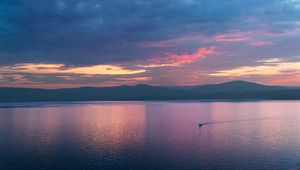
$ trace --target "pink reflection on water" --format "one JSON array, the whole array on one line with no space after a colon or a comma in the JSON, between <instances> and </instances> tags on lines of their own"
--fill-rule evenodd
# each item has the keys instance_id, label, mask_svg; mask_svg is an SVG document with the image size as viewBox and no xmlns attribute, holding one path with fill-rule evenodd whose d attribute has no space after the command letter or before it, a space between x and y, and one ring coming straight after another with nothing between
<instances>
[{"instance_id":1,"label":"pink reflection on water","mask_svg":"<svg viewBox=\"0 0 300 170\"><path fill-rule=\"evenodd\" d=\"M91 148L97 150L105 150L113 153L117 150L121 150L125 148L134 144L143 142L145 127L145 106L140 104L135 105L125 104L119 104L115 105L111 104L106 104L102 105L88 105L79 107L75 110L72 111L73 118L67 121L71 124L75 122L75 124L71 126L75 128L73 133L76 134L76 138L81 141L81 146Z\"/></svg>"},{"instance_id":2,"label":"pink reflection on water","mask_svg":"<svg viewBox=\"0 0 300 170\"><path fill-rule=\"evenodd\" d=\"M253 163L248 160L262 160L267 163L266 167L276 164L280 161L284 163L288 160L300 158L295 154L299 152L300 138L300 111L299 102L288 102L276 101L268 102L262 102L109 102L62 104L52 107L15 108L7 109L0 109L0 132L9 132L7 137L13 149L22 150L26 153L42 152L48 154L64 151L67 153L71 152L82 159L90 158L94 161L106 159L113 162L125 160L150 160L171 162L177 164L181 169L187 162L191 165L206 167L217 164L222 165L235 165L239 163L247 167ZM200 128L198 126L198 122L209 123Z\"/></svg>"}]
</instances>

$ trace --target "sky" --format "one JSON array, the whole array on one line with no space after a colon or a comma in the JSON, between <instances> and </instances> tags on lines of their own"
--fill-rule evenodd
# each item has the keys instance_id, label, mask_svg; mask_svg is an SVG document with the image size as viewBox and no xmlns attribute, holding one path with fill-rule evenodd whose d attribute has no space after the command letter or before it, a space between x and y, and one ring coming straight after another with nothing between
<instances>
[{"instance_id":1,"label":"sky","mask_svg":"<svg viewBox=\"0 0 300 170\"><path fill-rule=\"evenodd\" d=\"M272 85L300 86L300 0L150 0L25 0L0 0L0 86L44 88L59 88L89 86L109 86L143 84L162 86L184 86L217 83L235 80L243 80Z\"/></svg>"}]
</instances>

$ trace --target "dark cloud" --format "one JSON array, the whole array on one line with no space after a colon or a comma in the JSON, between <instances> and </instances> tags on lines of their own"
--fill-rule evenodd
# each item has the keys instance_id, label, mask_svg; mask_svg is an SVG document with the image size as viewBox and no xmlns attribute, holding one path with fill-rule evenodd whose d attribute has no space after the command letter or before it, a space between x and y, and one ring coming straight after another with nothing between
<instances>
[{"instance_id":1,"label":"dark cloud","mask_svg":"<svg viewBox=\"0 0 300 170\"><path fill-rule=\"evenodd\" d=\"M183 36L192 33L200 33L207 36L224 33L230 30L252 30L268 26L271 31L280 31L297 27L294 22L299 20L299 11L291 0L270 0L266 1L256 0L150 0L43 0L1 0L0 5L0 59L2 65L29 62L60 63L71 65L86 65L133 60L150 57L165 52L163 48L147 47L140 46L144 42L165 40ZM196 47L183 47L186 52L194 51Z\"/></svg>"}]
</instances>

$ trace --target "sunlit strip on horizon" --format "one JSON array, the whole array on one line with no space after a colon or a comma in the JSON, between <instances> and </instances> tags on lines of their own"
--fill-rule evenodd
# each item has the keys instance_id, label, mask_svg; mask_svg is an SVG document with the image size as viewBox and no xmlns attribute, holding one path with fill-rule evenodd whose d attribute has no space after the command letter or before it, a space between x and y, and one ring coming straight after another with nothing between
<instances>
[{"instance_id":1,"label":"sunlit strip on horizon","mask_svg":"<svg viewBox=\"0 0 300 170\"><path fill-rule=\"evenodd\" d=\"M137 74L145 72L147 70L141 69L132 70L130 69L126 69L120 66L110 65L96 65L92 66L76 67L72 67L68 68L63 64L51 64L25 63L20 63L22 64L18 64L11 66L4 66L0 67L0 73L20 73L41 74L72 74L93 75L124 75Z\"/></svg>"},{"instance_id":2,"label":"sunlit strip on horizon","mask_svg":"<svg viewBox=\"0 0 300 170\"><path fill-rule=\"evenodd\" d=\"M233 77L252 76L273 76L281 74L288 74L292 73L296 74L300 74L300 62L284 62L280 63L265 63L265 65L253 66L245 66L232 69L216 71L208 75L212 76L229 77Z\"/></svg>"}]
</instances>

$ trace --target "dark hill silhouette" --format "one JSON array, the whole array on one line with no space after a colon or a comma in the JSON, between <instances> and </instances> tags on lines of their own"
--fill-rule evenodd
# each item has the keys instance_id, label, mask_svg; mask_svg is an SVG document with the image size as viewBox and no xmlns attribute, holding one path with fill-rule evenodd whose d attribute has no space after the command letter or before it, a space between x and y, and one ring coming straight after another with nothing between
<instances>
[{"instance_id":1,"label":"dark hill silhouette","mask_svg":"<svg viewBox=\"0 0 300 170\"><path fill-rule=\"evenodd\" d=\"M198 92L207 93L225 93L223 92L230 93L244 92L251 91L262 91L260 92L266 91L285 90L289 89L288 87L276 86L268 86L256 83L243 81L230 81L232 82L227 82L219 84L205 85L199 86L195 88L191 89L193 90L197 90Z\"/></svg>"},{"instance_id":2,"label":"dark hill silhouette","mask_svg":"<svg viewBox=\"0 0 300 170\"><path fill-rule=\"evenodd\" d=\"M4 87L0 88L0 102L19 102L42 101L105 101L103 100L111 101L122 100L126 101L135 100L186 100L219 99L238 99L240 100L247 99L293 100L300 99L300 89L277 86L268 86L250 82L240 81L234 81L218 84L195 86L186 88L184 87L163 87L144 85L126 86L126 85L111 87L86 87L62 89L41 89L19 88L14 88Z\"/></svg>"}]
</instances>

